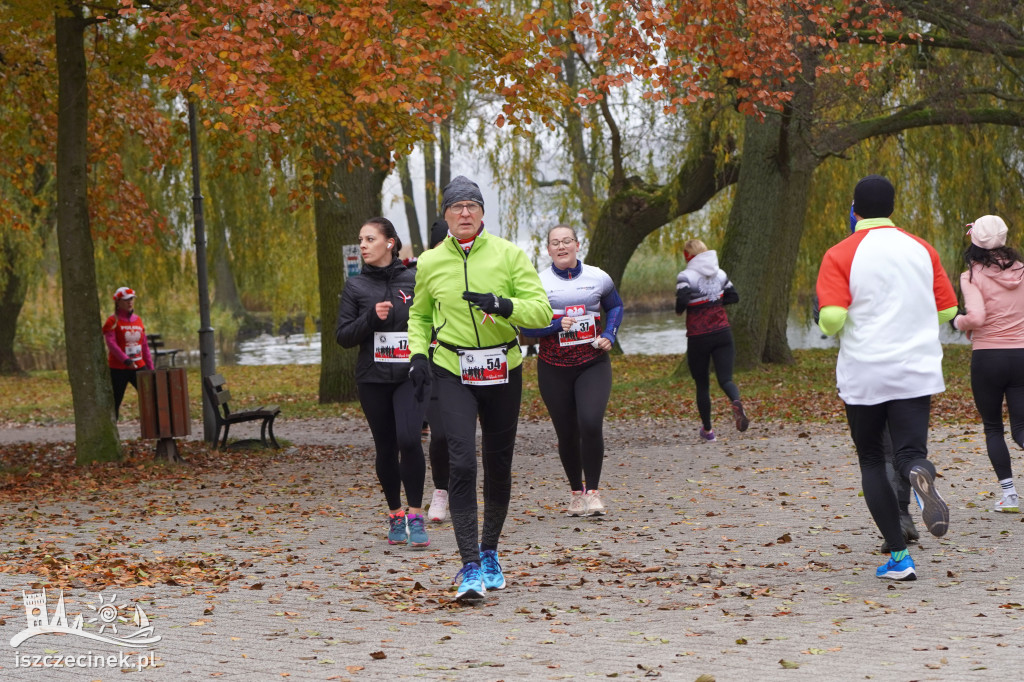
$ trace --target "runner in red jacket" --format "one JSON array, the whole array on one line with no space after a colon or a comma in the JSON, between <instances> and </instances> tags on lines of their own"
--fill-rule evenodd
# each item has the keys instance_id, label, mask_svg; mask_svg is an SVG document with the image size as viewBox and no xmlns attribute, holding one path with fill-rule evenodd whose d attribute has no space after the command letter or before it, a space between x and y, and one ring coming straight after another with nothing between
<instances>
[{"instance_id":1,"label":"runner in red jacket","mask_svg":"<svg viewBox=\"0 0 1024 682\"><path fill-rule=\"evenodd\" d=\"M115 313L108 317L103 327L103 332L108 350L108 364L111 373L115 404L115 414L119 419L119 411L128 383L138 389L136 374L139 369L153 369L154 367L145 331L144 323L139 316L134 314L134 305L135 293L130 287L120 287L114 292Z\"/></svg>"}]
</instances>

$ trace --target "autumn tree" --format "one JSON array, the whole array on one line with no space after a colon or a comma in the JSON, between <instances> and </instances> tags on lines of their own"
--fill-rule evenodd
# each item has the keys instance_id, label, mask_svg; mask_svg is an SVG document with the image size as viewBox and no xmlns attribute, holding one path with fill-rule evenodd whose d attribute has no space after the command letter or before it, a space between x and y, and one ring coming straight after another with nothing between
<instances>
[{"instance_id":1,"label":"autumn tree","mask_svg":"<svg viewBox=\"0 0 1024 682\"><path fill-rule=\"evenodd\" d=\"M148 92L139 82L133 44L139 33L111 31L105 11L75 0L5 3L0 9L0 22L6 27L0 39L0 54L6 55L4 77L14 90L5 90L4 109L11 119L27 126L8 128L0 141L15 163L6 172L7 187L31 207L26 211L5 210L6 229L24 229L34 223L39 235L46 235L46 226L54 220L59 249L68 373L75 409L77 458L80 463L119 458L120 451L105 349L99 329L101 322L94 255L94 237L108 238L122 245L149 238L159 225L121 165L119 146L126 136L145 135L152 144L154 156L167 147L159 140L166 127L162 118L154 115ZM5 290L4 305L16 320L25 289L16 287ZM90 85L100 93L104 106L90 118ZM28 268L39 259L28 259L19 267ZM40 104L54 101L55 110ZM50 200L50 177L55 191Z\"/></svg>"},{"instance_id":2,"label":"autumn tree","mask_svg":"<svg viewBox=\"0 0 1024 682\"><path fill-rule=\"evenodd\" d=\"M501 96L505 102L499 124L530 124L538 111L542 119L552 113L546 74L554 66L526 41L520 29L468 2L414 3L351 0L311 3L299 12L291 2L271 1L255 4L233 0L203 0L160 12L150 22L162 34L150 63L166 71L165 85L204 100L217 109L208 119L209 126L235 129L245 134L300 149L298 182L288 195L296 203L313 203L316 218L321 329L324 335L320 387L321 403L355 398L354 351L344 351L330 341L343 282L341 245L354 243L362 219L380 212L380 189L394 152L401 154L415 141L433 138L432 127L444 119L451 108L453 83L471 82ZM460 54L472 68L464 72L452 68L449 55ZM124 12L134 11L126 0Z\"/></svg>"},{"instance_id":3,"label":"autumn tree","mask_svg":"<svg viewBox=\"0 0 1024 682\"><path fill-rule=\"evenodd\" d=\"M588 72L577 103L606 109L610 93L626 88L660 104L669 117L699 105L702 112L723 105L745 115L737 174L730 155L731 141L721 136L721 119L691 115L690 148L695 151L676 168L706 167L703 177L665 174L655 184L644 178L626 178L613 161L606 201L583 211L592 225L589 260L619 277L636 243L667 220L698 207L724 185L737 181L721 260L741 290L757 294L744 297L732 316L740 366L791 358L785 336L792 282L815 170L824 160L845 154L865 140L898 134L918 127L975 124L1020 125L1018 64L1019 32L1011 28L1012 2L942 3L906 2L828 3L779 0L754 6L696 0L662 5L649 2L614 3L603 7L584 5L582 11L558 18L547 5L532 13L533 29L548 38L557 54L575 53ZM621 138L609 124L611 157L622 149ZM669 192L688 189L694 201ZM578 186L585 187L587 178L577 172ZM964 68L973 75L969 85L963 80Z\"/></svg>"}]
</instances>

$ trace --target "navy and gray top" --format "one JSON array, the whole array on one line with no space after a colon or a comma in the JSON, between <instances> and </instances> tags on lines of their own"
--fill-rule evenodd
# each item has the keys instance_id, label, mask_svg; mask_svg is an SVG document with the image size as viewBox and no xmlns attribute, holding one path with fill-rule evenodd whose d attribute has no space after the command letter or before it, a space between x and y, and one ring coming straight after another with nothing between
<instances>
[{"instance_id":1,"label":"navy and gray top","mask_svg":"<svg viewBox=\"0 0 1024 682\"><path fill-rule=\"evenodd\" d=\"M596 333L614 343L623 315L623 304L610 276L598 267L586 265L579 258L575 267L562 270L553 265L540 273L540 278L552 308L553 319L551 324L541 329L521 329L525 336L540 338L540 359L548 364L560 366L575 366L585 364L606 353L589 343L566 345L560 341L561 318L565 316L578 317L583 314L593 314L598 328Z\"/></svg>"}]
</instances>

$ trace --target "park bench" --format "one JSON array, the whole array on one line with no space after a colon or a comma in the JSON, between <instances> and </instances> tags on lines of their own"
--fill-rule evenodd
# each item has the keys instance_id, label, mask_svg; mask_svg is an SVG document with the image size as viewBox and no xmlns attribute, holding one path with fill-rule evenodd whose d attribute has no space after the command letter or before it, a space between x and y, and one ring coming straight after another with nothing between
<instances>
[{"instance_id":1,"label":"park bench","mask_svg":"<svg viewBox=\"0 0 1024 682\"><path fill-rule=\"evenodd\" d=\"M168 358L168 367L174 367L176 355L181 349L166 349L164 343L160 334L146 334L149 347L153 356L154 367L159 368L163 366L162 358Z\"/></svg>"},{"instance_id":2,"label":"park bench","mask_svg":"<svg viewBox=\"0 0 1024 682\"><path fill-rule=\"evenodd\" d=\"M223 376L219 374L211 375L203 378L204 389L214 408L216 421L216 433L214 444L221 440L219 447L226 448L230 426L234 424L253 421L262 421L260 440L264 446L272 445L275 449L279 449L279 445L274 437L273 426L274 421L281 411L277 405L262 406L254 410L232 412L229 407L231 396L226 387L226 382ZM223 431L222 441L220 435L222 427ZM235 445L245 441L236 441Z\"/></svg>"}]
</instances>

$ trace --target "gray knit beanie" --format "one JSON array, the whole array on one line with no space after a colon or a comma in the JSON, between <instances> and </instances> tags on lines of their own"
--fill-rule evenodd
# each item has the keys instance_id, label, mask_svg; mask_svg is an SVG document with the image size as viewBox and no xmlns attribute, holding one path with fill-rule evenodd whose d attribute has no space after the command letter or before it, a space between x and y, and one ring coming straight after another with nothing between
<instances>
[{"instance_id":1,"label":"gray knit beanie","mask_svg":"<svg viewBox=\"0 0 1024 682\"><path fill-rule=\"evenodd\" d=\"M443 197L441 211L442 216L446 213L447 209L453 204L462 201L472 201L478 203L483 209L484 205L484 201L478 185L464 176L461 175L454 178L443 190Z\"/></svg>"}]
</instances>

